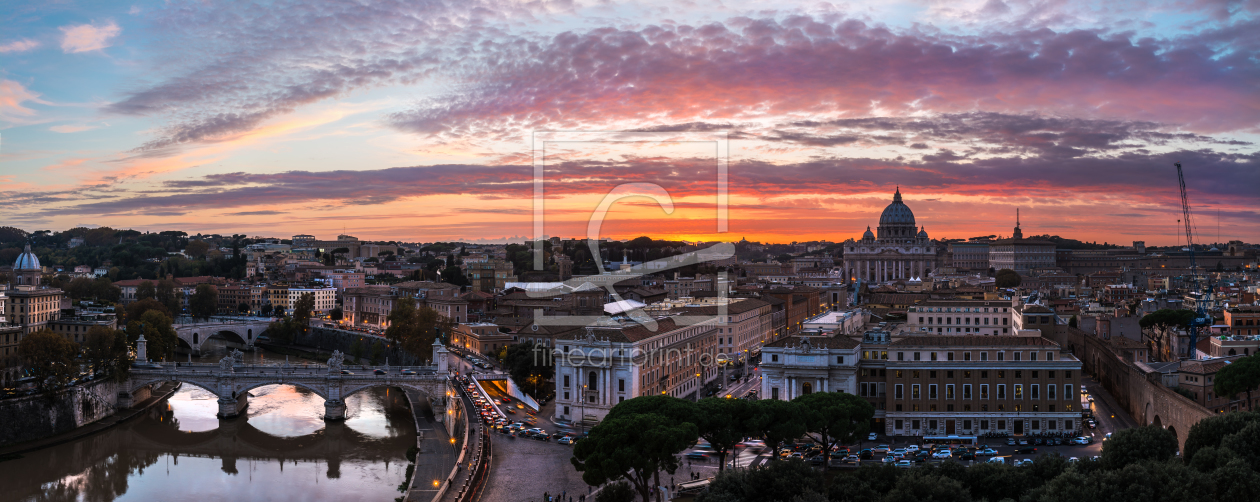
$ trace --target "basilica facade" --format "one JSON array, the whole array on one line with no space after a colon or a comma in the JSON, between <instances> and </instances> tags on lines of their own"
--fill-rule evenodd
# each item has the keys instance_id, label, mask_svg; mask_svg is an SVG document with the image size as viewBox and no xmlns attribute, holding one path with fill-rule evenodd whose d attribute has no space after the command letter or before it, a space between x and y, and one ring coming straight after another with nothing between
<instances>
[{"instance_id":1,"label":"basilica facade","mask_svg":"<svg viewBox=\"0 0 1260 502\"><path fill-rule=\"evenodd\" d=\"M875 233L868 227L861 240L850 239L844 242L844 276L850 281L875 282L886 282L901 279L922 279L932 271L936 255L936 246L923 228L917 227L913 213L903 201L898 187L891 203L884 209Z\"/></svg>"}]
</instances>

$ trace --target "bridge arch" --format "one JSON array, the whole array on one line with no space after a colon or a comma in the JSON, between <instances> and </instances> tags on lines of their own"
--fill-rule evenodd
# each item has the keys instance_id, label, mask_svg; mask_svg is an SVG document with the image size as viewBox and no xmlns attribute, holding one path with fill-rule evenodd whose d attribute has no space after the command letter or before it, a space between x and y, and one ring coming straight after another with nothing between
<instances>
[{"instance_id":1,"label":"bridge arch","mask_svg":"<svg viewBox=\"0 0 1260 502\"><path fill-rule=\"evenodd\" d=\"M327 401L328 397L326 389L322 389L300 382L262 382L253 384L241 386L239 390L234 389L239 395L264 386L275 385L287 385L308 390Z\"/></svg>"},{"instance_id":2,"label":"bridge arch","mask_svg":"<svg viewBox=\"0 0 1260 502\"><path fill-rule=\"evenodd\" d=\"M222 397L216 389L213 382L205 382L198 379L174 378L167 376L154 376L136 380L132 380L129 386L128 393L132 394L147 386L163 382L174 381L200 388L209 392L219 397Z\"/></svg>"},{"instance_id":3,"label":"bridge arch","mask_svg":"<svg viewBox=\"0 0 1260 502\"><path fill-rule=\"evenodd\" d=\"M1155 415L1150 424L1151 425L1163 428L1164 427L1162 421L1158 415Z\"/></svg>"},{"instance_id":4,"label":"bridge arch","mask_svg":"<svg viewBox=\"0 0 1260 502\"><path fill-rule=\"evenodd\" d=\"M388 387L394 387L419 391L424 393L432 398L440 397L445 394L444 384L418 385L409 382L405 382L380 380L365 384L351 387L347 386L340 396L344 400L350 396L362 391L373 388Z\"/></svg>"}]
</instances>

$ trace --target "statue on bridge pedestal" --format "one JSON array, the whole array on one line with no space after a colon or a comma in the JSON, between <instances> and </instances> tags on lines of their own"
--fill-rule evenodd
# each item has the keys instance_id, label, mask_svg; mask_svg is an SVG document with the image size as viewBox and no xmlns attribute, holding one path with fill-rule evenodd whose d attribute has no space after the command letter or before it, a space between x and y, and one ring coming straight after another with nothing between
<instances>
[{"instance_id":1,"label":"statue on bridge pedestal","mask_svg":"<svg viewBox=\"0 0 1260 502\"><path fill-rule=\"evenodd\" d=\"M225 372L229 372L233 371L235 360L230 354L221 359L219 364L221 370Z\"/></svg>"},{"instance_id":2,"label":"statue on bridge pedestal","mask_svg":"<svg viewBox=\"0 0 1260 502\"><path fill-rule=\"evenodd\" d=\"M329 372L339 373L342 368L344 360L344 356L339 350L335 350L332 354L328 361Z\"/></svg>"},{"instance_id":3,"label":"statue on bridge pedestal","mask_svg":"<svg viewBox=\"0 0 1260 502\"><path fill-rule=\"evenodd\" d=\"M235 360L235 364L244 365L244 357L243 352L238 349L233 349L229 355Z\"/></svg>"}]
</instances>

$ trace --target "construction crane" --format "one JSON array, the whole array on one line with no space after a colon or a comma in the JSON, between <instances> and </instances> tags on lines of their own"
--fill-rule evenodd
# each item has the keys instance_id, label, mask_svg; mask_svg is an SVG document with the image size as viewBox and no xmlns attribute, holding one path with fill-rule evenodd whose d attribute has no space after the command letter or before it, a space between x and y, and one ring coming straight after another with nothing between
<instances>
[{"instance_id":1,"label":"construction crane","mask_svg":"<svg viewBox=\"0 0 1260 502\"><path fill-rule=\"evenodd\" d=\"M1193 235L1190 209L1182 166L1178 161L1175 165L1178 176L1185 231L1190 260L1190 267L1194 289L1199 295L1196 305L1195 315L1188 328L1190 342L1186 355L1192 359L1197 346L1198 331L1200 326L1209 325L1210 321L1203 306L1204 295L1200 287L1196 270L1197 266L1193 241Z\"/></svg>"}]
</instances>

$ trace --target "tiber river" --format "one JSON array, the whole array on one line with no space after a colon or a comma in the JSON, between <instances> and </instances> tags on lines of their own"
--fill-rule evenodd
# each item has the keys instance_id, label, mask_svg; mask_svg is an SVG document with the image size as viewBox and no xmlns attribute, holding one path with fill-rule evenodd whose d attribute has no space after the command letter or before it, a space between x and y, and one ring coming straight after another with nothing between
<instances>
[{"instance_id":1,"label":"tiber river","mask_svg":"<svg viewBox=\"0 0 1260 502\"><path fill-rule=\"evenodd\" d=\"M416 444L416 429L405 395L397 389L369 389L347 398L347 419L340 424L323 422L324 399L306 390L282 384L253 389L246 417L223 421L216 418L217 400L211 392L186 384L173 396L130 421L87 438L25 454L22 459L0 462L0 501L235 501L392 501L403 494L397 489L405 479L406 451ZM282 364L285 358L260 351L246 354L247 363ZM224 349L220 347L199 360L207 363L223 357Z\"/></svg>"}]
</instances>

